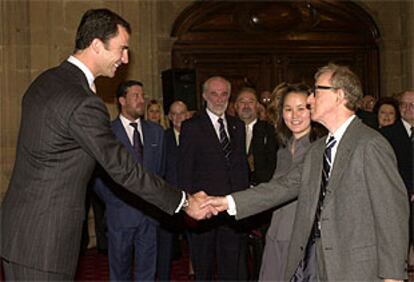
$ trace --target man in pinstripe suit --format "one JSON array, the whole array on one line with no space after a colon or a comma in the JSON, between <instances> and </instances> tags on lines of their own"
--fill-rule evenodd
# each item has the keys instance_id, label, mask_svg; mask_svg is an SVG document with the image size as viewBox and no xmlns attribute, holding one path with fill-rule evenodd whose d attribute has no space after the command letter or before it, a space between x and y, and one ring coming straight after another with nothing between
<instances>
[{"instance_id":1,"label":"man in pinstripe suit","mask_svg":"<svg viewBox=\"0 0 414 282\"><path fill-rule=\"evenodd\" d=\"M113 77L119 65L128 64L128 42L131 31L128 23L118 15L106 9L88 10L83 17L77 31L75 53L59 66L43 73L33 82L23 97L21 123L17 147L15 167L2 207L1 254L6 280L66 280L73 279L75 274L80 242L86 187L97 161L117 183L168 213L173 214L182 208L193 217L202 218L206 216L208 210L198 210L201 193L191 197L168 185L158 177L143 170L115 137L110 128L109 116L105 105L101 99L95 95L94 79L99 76Z\"/></svg>"}]
</instances>

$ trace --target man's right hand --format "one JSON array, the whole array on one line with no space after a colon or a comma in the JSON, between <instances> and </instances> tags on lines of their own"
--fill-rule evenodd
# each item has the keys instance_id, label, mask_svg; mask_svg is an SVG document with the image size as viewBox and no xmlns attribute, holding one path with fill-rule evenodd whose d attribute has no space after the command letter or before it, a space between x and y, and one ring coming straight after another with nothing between
<instances>
[{"instance_id":1,"label":"man's right hand","mask_svg":"<svg viewBox=\"0 0 414 282\"><path fill-rule=\"evenodd\" d=\"M216 211L221 212L226 211L228 208L228 202L226 197L222 196L208 196L201 205L200 207L203 208L205 208L209 206L214 208Z\"/></svg>"}]
</instances>

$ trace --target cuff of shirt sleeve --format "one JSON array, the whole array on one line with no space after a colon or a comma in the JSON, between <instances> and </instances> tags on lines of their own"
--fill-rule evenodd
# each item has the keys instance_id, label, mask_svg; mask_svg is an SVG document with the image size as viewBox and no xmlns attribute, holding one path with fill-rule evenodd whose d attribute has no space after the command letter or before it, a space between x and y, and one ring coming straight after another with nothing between
<instances>
[{"instance_id":1,"label":"cuff of shirt sleeve","mask_svg":"<svg viewBox=\"0 0 414 282\"><path fill-rule=\"evenodd\" d=\"M182 197L180 202L176 210L175 209L175 213L179 213L180 212L183 205L186 199L186 194L183 190L182 192Z\"/></svg>"},{"instance_id":2,"label":"cuff of shirt sleeve","mask_svg":"<svg viewBox=\"0 0 414 282\"><path fill-rule=\"evenodd\" d=\"M232 196L231 195L227 195L226 197L228 205L227 213L232 216L235 216L237 214L236 205L234 200Z\"/></svg>"}]
</instances>

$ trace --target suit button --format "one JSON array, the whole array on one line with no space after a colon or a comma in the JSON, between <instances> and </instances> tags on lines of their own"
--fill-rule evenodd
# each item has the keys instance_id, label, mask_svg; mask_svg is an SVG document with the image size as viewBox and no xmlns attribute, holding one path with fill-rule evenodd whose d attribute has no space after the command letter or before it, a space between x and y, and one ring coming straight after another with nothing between
<instances>
[{"instance_id":1,"label":"suit button","mask_svg":"<svg viewBox=\"0 0 414 282\"><path fill-rule=\"evenodd\" d=\"M328 251L332 250L332 247L326 247L324 248L327 252Z\"/></svg>"},{"instance_id":2,"label":"suit button","mask_svg":"<svg viewBox=\"0 0 414 282\"><path fill-rule=\"evenodd\" d=\"M304 250L303 246L300 246L300 250L303 251Z\"/></svg>"}]
</instances>

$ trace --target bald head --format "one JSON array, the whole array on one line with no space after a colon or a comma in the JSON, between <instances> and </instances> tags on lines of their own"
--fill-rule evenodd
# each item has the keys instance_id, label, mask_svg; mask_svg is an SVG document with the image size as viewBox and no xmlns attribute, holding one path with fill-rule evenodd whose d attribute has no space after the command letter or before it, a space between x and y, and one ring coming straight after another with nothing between
<instances>
[{"instance_id":1,"label":"bald head","mask_svg":"<svg viewBox=\"0 0 414 282\"><path fill-rule=\"evenodd\" d=\"M174 129L180 132L182 122L188 117L188 111L187 107L185 103L181 101L176 101L172 103L170 107L168 116L173 125Z\"/></svg>"},{"instance_id":2,"label":"bald head","mask_svg":"<svg viewBox=\"0 0 414 282\"><path fill-rule=\"evenodd\" d=\"M407 90L401 95L400 102L400 110L402 119L403 119L409 123L413 126L414 126L414 90Z\"/></svg>"}]
</instances>

